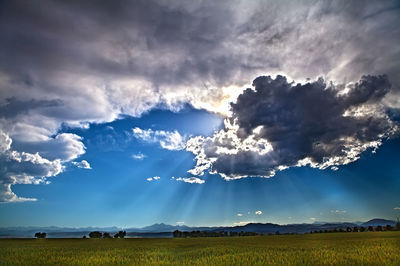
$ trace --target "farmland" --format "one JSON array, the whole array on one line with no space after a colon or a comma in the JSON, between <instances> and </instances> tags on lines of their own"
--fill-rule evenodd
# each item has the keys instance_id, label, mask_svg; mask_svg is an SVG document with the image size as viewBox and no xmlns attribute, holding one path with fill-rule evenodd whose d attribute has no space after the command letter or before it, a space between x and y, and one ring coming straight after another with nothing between
<instances>
[{"instance_id":1,"label":"farmland","mask_svg":"<svg viewBox=\"0 0 400 266\"><path fill-rule=\"evenodd\" d=\"M23 239L0 239L0 265L62 264L66 265L87 264L144 264L151 265L164 264L230 265L228 264L245 265L288 264L341 264L400 265L400 232L391 232L337 233L296 235L282 235L243 237L197 238L162 239Z\"/></svg>"}]
</instances>

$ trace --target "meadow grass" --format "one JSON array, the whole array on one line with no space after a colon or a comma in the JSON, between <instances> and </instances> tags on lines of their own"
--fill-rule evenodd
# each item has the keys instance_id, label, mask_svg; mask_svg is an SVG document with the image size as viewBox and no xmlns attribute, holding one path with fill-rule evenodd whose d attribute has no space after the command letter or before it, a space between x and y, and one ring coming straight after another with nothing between
<instances>
[{"instance_id":1,"label":"meadow grass","mask_svg":"<svg viewBox=\"0 0 400 266\"><path fill-rule=\"evenodd\" d=\"M282 235L247 237L194 238L164 239L0 239L0 265L44 265L48 264L71 265L135 264L140 265L247 265L319 265L323 264L334 265L400 265L400 232L366 232L362 233L334 233L295 235Z\"/></svg>"}]
</instances>

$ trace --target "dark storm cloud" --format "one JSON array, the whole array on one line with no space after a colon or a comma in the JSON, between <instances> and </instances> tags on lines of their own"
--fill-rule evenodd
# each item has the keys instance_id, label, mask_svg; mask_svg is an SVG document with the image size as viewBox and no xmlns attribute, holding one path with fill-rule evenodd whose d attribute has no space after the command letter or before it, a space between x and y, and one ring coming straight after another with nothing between
<instances>
[{"instance_id":1,"label":"dark storm cloud","mask_svg":"<svg viewBox=\"0 0 400 266\"><path fill-rule=\"evenodd\" d=\"M200 161L206 158L213 160L211 170L229 178L248 176L271 176L278 170L288 167L308 164L323 169L327 167L342 165L358 159L360 154L369 148L375 149L381 144L382 140L392 136L398 131L398 125L390 119L381 103L386 94L390 92L391 85L387 76L363 76L360 81L347 87L328 84L321 78L317 81L304 84L289 83L284 76L278 76L274 79L269 76L263 76L256 78L253 82L254 89L247 89L238 98L236 103L232 104L232 113L229 124L237 127L228 127L201 142L200 149L195 154L200 156ZM262 142L267 140L273 149L256 149ZM248 148L250 142L253 147ZM189 143L189 150L193 149ZM224 139L229 141L220 141Z\"/></svg>"},{"instance_id":2,"label":"dark storm cloud","mask_svg":"<svg viewBox=\"0 0 400 266\"><path fill-rule=\"evenodd\" d=\"M109 78L128 75L137 75L146 77L157 83L176 83L179 76L179 82L192 76L213 74L217 77L229 74L230 69L218 67L216 63L229 64L233 59L225 55L212 54L221 48L223 40L231 33L229 21L233 20L230 7L217 4L201 6L191 12L182 8L170 6L154 1L47 1L39 3L14 1L3 7L0 30L2 35L0 58L8 64L3 66L3 70L26 75L33 71L51 73L61 71L70 71L81 70L91 74L102 74ZM171 55L171 61L163 64L149 61L157 58L146 58L141 52L167 55ZM172 65L175 55L184 52L185 58L179 58L179 65Z\"/></svg>"}]
</instances>

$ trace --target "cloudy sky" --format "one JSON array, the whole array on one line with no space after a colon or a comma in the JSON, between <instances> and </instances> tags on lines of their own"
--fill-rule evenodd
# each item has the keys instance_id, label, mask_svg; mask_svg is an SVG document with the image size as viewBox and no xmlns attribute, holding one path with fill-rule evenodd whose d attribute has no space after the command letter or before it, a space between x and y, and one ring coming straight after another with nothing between
<instances>
[{"instance_id":1,"label":"cloudy sky","mask_svg":"<svg viewBox=\"0 0 400 266\"><path fill-rule=\"evenodd\" d=\"M377 217L393 219L400 214L400 139L400 5L398 1L245 1L177 1L173 0L145 1L17 1L0 2L0 216L0 226L27 225L90 226L142 226L158 222L193 225L233 225L252 221L284 223L324 221L348 221L365 220Z\"/></svg>"}]
</instances>

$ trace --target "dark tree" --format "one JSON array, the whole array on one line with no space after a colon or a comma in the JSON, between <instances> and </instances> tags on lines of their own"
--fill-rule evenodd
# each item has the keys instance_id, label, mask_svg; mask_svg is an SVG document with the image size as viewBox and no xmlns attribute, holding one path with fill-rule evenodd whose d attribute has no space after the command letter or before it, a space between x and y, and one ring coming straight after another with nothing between
<instances>
[{"instance_id":1,"label":"dark tree","mask_svg":"<svg viewBox=\"0 0 400 266\"><path fill-rule=\"evenodd\" d=\"M346 230L348 232L352 232L352 228L351 227L347 227Z\"/></svg>"},{"instance_id":2,"label":"dark tree","mask_svg":"<svg viewBox=\"0 0 400 266\"><path fill-rule=\"evenodd\" d=\"M92 238L100 238L104 235L100 232L98 231L93 231L89 233L89 237Z\"/></svg>"},{"instance_id":3,"label":"dark tree","mask_svg":"<svg viewBox=\"0 0 400 266\"><path fill-rule=\"evenodd\" d=\"M232 237L234 236L238 236L238 233L233 231L230 231L229 235Z\"/></svg>"},{"instance_id":4,"label":"dark tree","mask_svg":"<svg viewBox=\"0 0 400 266\"><path fill-rule=\"evenodd\" d=\"M176 237L182 237L182 232L178 230L176 230L173 232L173 236Z\"/></svg>"},{"instance_id":5,"label":"dark tree","mask_svg":"<svg viewBox=\"0 0 400 266\"><path fill-rule=\"evenodd\" d=\"M111 233L105 232L103 234L103 238L112 238L110 234Z\"/></svg>"},{"instance_id":6,"label":"dark tree","mask_svg":"<svg viewBox=\"0 0 400 266\"><path fill-rule=\"evenodd\" d=\"M368 229L367 230L371 232L374 231L373 226L368 226Z\"/></svg>"},{"instance_id":7,"label":"dark tree","mask_svg":"<svg viewBox=\"0 0 400 266\"><path fill-rule=\"evenodd\" d=\"M389 231L393 230L393 227L389 224L386 225L386 230Z\"/></svg>"},{"instance_id":8,"label":"dark tree","mask_svg":"<svg viewBox=\"0 0 400 266\"><path fill-rule=\"evenodd\" d=\"M383 231L382 226L378 225L376 228L376 231Z\"/></svg>"},{"instance_id":9,"label":"dark tree","mask_svg":"<svg viewBox=\"0 0 400 266\"><path fill-rule=\"evenodd\" d=\"M359 228L360 232L364 232L366 230L365 227L362 226Z\"/></svg>"},{"instance_id":10,"label":"dark tree","mask_svg":"<svg viewBox=\"0 0 400 266\"><path fill-rule=\"evenodd\" d=\"M38 238L46 238L46 233L44 232L37 232L36 234L35 232L35 237Z\"/></svg>"},{"instance_id":11,"label":"dark tree","mask_svg":"<svg viewBox=\"0 0 400 266\"><path fill-rule=\"evenodd\" d=\"M124 238L126 235L126 231L120 231L114 235L114 238Z\"/></svg>"},{"instance_id":12,"label":"dark tree","mask_svg":"<svg viewBox=\"0 0 400 266\"><path fill-rule=\"evenodd\" d=\"M353 232L358 232L358 227L356 226L353 227Z\"/></svg>"}]
</instances>

